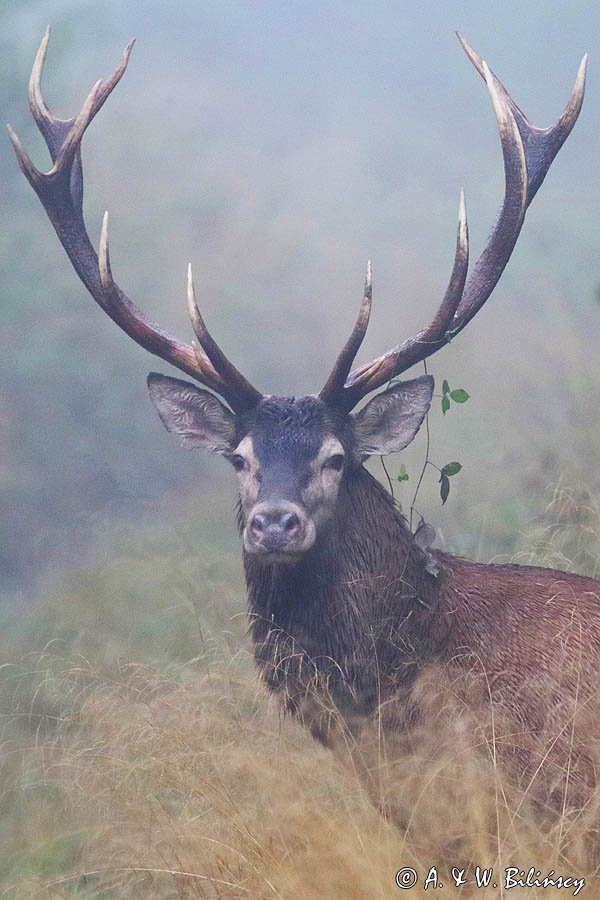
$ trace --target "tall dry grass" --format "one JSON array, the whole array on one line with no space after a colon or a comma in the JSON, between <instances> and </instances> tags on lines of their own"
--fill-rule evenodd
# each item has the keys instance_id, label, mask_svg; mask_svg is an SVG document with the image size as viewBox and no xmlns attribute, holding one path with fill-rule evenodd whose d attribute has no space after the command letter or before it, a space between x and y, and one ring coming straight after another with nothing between
<instances>
[{"instance_id":1,"label":"tall dry grass","mask_svg":"<svg viewBox=\"0 0 600 900\"><path fill-rule=\"evenodd\" d=\"M588 897L598 888L589 840L599 811L597 798L585 812L548 817L532 802L531 783L516 788L495 761L493 751L476 756L465 734L456 729L442 742L436 724L397 754L376 739L360 748L376 790L368 791L357 774L356 747L348 755L349 765L314 743L294 722L280 719L274 703L250 676L244 659L215 662L203 676L191 670L174 675L138 665L124 667L121 680L105 681L86 664L61 668L65 660L40 658L46 673L44 689L68 699L71 708L52 731L18 752L19 761L12 772L13 790L38 795L14 838L14 851L45 861L46 870L6 882L3 896L18 898L266 898L382 898L396 895L395 872L410 865L422 878L410 896L429 896L422 884L431 866L437 865L447 898L483 896L472 884L456 888L449 873L453 866L465 869L471 881L476 864L499 872L508 866L586 877ZM401 806L406 819L402 830L376 808L388 809L390 800ZM509 896L548 897L548 890L511 891ZM52 854L60 858L63 870L52 871ZM383 803L373 804L373 792Z\"/></svg>"},{"instance_id":2,"label":"tall dry grass","mask_svg":"<svg viewBox=\"0 0 600 900\"><path fill-rule=\"evenodd\" d=\"M218 898L299 900L428 897L437 892L423 887L428 872L436 865L443 888L438 896L459 898L572 896L575 888L503 888L503 870L508 867L587 879L578 896L600 897L597 848L600 792L592 793L578 811L567 804L544 807L535 788L543 770L519 779L503 770L498 750L504 726L484 707L467 717L448 702L409 741L389 739L374 725L357 739L350 737L333 753L319 746L293 721L283 717L255 677L249 650L208 635L200 656L190 660L151 665L141 660L140 644L129 657L123 635L111 664L80 652L100 640L97 632L89 644L80 635L67 647L51 643L38 655L29 654L3 671L13 680L12 711L6 717L0 758L3 898L80 898L84 900ZM552 500L545 519L531 527L527 562L554 561L577 546L591 568L597 563L598 509L561 488ZM419 874L419 884L406 892L395 885L395 875L406 866ZM476 865L494 870L497 888L478 888L473 882ZM456 886L451 868L465 869L467 884ZM540 736L542 757L557 735ZM564 782L568 781L570 760L565 761ZM106 620L114 626L114 609Z\"/></svg>"}]
</instances>

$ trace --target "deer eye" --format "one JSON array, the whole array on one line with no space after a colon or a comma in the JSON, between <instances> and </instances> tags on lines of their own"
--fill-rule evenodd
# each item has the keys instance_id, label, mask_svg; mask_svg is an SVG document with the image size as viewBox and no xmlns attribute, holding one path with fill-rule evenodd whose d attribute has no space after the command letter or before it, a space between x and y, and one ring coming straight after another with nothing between
<instances>
[{"instance_id":1,"label":"deer eye","mask_svg":"<svg viewBox=\"0 0 600 900\"><path fill-rule=\"evenodd\" d=\"M240 472L244 470L246 466L246 461L243 456L238 454L234 454L230 457L230 461L236 471Z\"/></svg>"},{"instance_id":2,"label":"deer eye","mask_svg":"<svg viewBox=\"0 0 600 900\"><path fill-rule=\"evenodd\" d=\"M345 458L343 454L335 454L325 461L323 468L327 468L332 469L335 471L341 471L343 467Z\"/></svg>"}]
</instances>

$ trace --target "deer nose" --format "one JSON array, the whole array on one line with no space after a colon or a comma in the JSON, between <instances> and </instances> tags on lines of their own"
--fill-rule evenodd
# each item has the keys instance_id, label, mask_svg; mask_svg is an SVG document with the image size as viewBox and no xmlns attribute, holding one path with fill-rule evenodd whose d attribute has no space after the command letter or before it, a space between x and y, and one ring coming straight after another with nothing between
<instances>
[{"instance_id":1,"label":"deer nose","mask_svg":"<svg viewBox=\"0 0 600 900\"><path fill-rule=\"evenodd\" d=\"M250 529L254 537L264 543L280 542L285 543L296 536L300 530L301 524L300 519L296 513L288 510L273 509L257 513L251 518Z\"/></svg>"},{"instance_id":2,"label":"deer nose","mask_svg":"<svg viewBox=\"0 0 600 900\"><path fill-rule=\"evenodd\" d=\"M284 499L259 502L249 513L247 523L243 533L244 549L250 554L254 554L268 561L275 555L280 557L280 562L284 557L292 561L313 546L316 535L315 524L305 510L298 504Z\"/></svg>"}]
</instances>

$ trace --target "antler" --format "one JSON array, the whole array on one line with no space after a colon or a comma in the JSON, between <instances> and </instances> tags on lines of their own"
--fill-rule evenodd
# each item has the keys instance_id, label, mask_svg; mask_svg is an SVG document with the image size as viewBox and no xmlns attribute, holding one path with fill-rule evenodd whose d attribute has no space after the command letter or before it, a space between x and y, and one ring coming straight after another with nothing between
<instances>
[{"instance_id":1,"label":"antler","mask_svg":"<svg viewBox=\"0 0 600 900\"><path fill-rule=\"evenodd\" d=\"M511 256L529 206L546 175L553 160L570 133L578 117L584 97L587 54L582 59L571 96L563 114L553 127L542 129L532 126L498 79L462 36L458 35L465 52L486 83L494 106L502 148L505 176L505 192L500 214L488 240L468 280L468 237L464 198L461 194L457 244L453 271L446 294L436 315L428 327L400 345L348 374L353 359L364 336L368 320L364 301L352 336L340 354L320 396L349 411L366 395L437 351L461 331L471 320L490 296Z\"/></svg>"},{"instance_id":2,"label":"antler","mask_svg":"<svg viewBox=\"0 0 600 900\"><path fill-rule=\"evenodd\" d=\"M32 114L51 154L53 166L47 173L40 172L33 164L16 134L8 128L20 167L41 201L78 276L101 308L137 343L221 395L235 411L241 411L255 404L262 396L228 360L208 332L195 302L190 270L188 274L188 294L193 325L202 349L193 344L181 343L148 319L117 285L111 273L108 242L108 214L104 215L98 257L93 249L83 218L83 177L81 159L81 142L87 128L122 77L127 67L134 41L127 46L119 65L111 77L94 85L78 115L66 120L58 119L50 113L41 93L41 79L50 33L48 28L44 35L33 66L29 87L29 101Z\"/></svg>"}]
</instances>

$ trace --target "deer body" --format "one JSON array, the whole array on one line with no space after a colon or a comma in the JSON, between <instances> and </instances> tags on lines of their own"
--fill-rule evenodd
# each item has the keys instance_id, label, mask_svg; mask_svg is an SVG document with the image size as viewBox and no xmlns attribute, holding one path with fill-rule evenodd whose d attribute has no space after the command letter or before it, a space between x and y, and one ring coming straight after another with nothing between
<instances>
[{"instance_id":1,"label":"deer body","mask_svg":"<svg viewBox=\"0 0 600 900\"><path fill-rule=\"evenodd\" d=\"M404 518L382 486L364 469L342 490L339 519L312 557L295 566L258 566L250 556L245 561L252 635L257 663L269 688L279 693L288 710L302 714L302 701L320 686L326 711L326 697L351 717L371 716L397 696L406 704L405 724L419 718L419 692L425 670L443 668L459 677L463 671L485 678L488 698L530 725L542 729L550 708L574 690L573 678L579 678L580 700L598 687L600 667L600 581L541 567L481 564L434 550L440 574L429 575ZM310 724L319 738L327 739L318 721ZM370 522L377 522L377 536L371 533Z\"/></svg>"},{"instance_id":2,"label":"deer body","mask_svg":"<svg viewBox=\"0 0 600 900\"><path fill-rule=\"evenodd\" d=\"M265 682L322 742L335 747L338 738L358 740L367 723L375 723L385 735L410 736L426 718L454 715L473 719L485 707L492 711L490 726L500 750L519 764L521 774L567 754L573 784L595 781L594 754L580 742L590 716L597 716L595 691L600 662L600 582L548 569L477 564L423 547L385 490L362 466L368 457L402 450L414 437L427 414L434 389L430 374L399 383L396 377L445 346L471 321L490 295L510 257L528 209L553 160L575 124L584 96L585 58L565 112L551 129L534 128L483 60L461 39L465 51L489 89L498 125L505 170L505 196L498 220L470 276L466 212L462 194L453 270L445 296L431 322L423 331L367 364L351 370L370 316L372 287L369 264L362 304L354 327L319 395L296 400L263 395L231 364L209 332L197 304L191 275L188 271L188 309L199 345L182 343L151 323L114 281L110 264L106 215L96 257L83 221L81 142L86 129L122 76L129 60L131 44L112 78L96 83L79 114L67 122L53 117L41 96L41 75L49 34L44 35L30 81L30 107L55 163L47 174L36 169L15 134L11 135L21 168L41 200L80 278L102 309L136 342L208 388L154 373L148 377L149 394L164 425L188 447L207 449L229 459L239 476L239 513L255 657ZM385 386L356 413L352 412L367 395ZM549 727L550 745L542 739Z\"/></svg>"},{"instance_id":3,"label":"deer body","mask_svg":"<svg viewBox=\"0 0 600 900\"><path fill-rule=\"evenodd\" d=\"M389 493L361 466L342 479L334 517L320 541L297 564L265 564L246 552L244 559L255 657L262 677L286 710L299 717L318 740L335 749L340 739L346 754L349 737L355 741L373 722L394 736L403 735L409 742L411 730L438 715L442 705L450 716L469 710L481 731L495 709L499 754L507 763L516 755L520 774L536 772L542 759L547 770L561 765L570 746L572 791L596 778L593 761L573 746L572 726L577 714L588 723L600 712L598 693L600 665L600 581L541 567L481 564L433 550L437 573L429 573L426 558ZM589 749L591 732L582 724L583 745Z\"/></svg>"}]
</instances>

